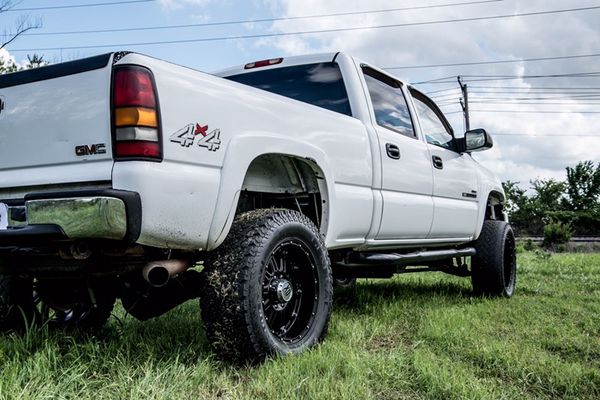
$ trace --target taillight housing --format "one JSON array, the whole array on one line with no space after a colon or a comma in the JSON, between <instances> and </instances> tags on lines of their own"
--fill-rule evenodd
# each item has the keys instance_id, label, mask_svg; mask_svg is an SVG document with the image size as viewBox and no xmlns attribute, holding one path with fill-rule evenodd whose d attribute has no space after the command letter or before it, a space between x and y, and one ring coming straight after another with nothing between
<instances>
[{"instance_id":1,"label":"taillight housing","mask_svg":"<svg viewBox=\"0 0 600 400\"><path fill-rule=\"evenodd\" d=\"M155 82L151 71L144 67L127 65L114 67L112 82L112 120L113 142L113 154L116 161L140 160L155 161L161 162L163 157L162 151L160 114Z\"/></svg>"}]
</instances>

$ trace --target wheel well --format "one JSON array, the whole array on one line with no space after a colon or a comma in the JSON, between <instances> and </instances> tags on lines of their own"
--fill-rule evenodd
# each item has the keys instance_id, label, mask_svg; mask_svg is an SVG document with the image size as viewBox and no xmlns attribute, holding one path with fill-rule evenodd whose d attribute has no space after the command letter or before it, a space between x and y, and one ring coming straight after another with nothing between
<instances>
[{"instance_id":1,"label":"wheel well","mask_svg":"<svg viewBox=\"0 0 600 400\"><path fill-rule=\"evenodd\" d=\"M497 192L491 192L488 198L486 206L485 220L504 220L504 197L501 193Z\"/></svg>"},{"instance_id":2,"label":"wheel well","mask_svg":"<svg viewBox=\"0 0 600 400\"><path fill-rule=\"evenodd\" d=\"M328 218L328 208L327 189L324 175L321 169L311 160L280 154L270 154L261 156L253 160L246 173L242 187L236 213L244 212L256 209L273 207L297 210L309 217L320 229L325 234Z\"/></svg>"}]
</instances>

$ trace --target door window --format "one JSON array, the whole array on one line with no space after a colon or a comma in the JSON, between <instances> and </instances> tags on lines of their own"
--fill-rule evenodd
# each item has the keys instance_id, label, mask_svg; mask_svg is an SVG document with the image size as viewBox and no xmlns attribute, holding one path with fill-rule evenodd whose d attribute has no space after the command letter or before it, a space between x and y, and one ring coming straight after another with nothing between
<instances>
[{"instance_id":1,"label":"door window","mask_svg":"<svg viewBox=\"0 0 600 400\"><path fill-rule=\"evenodd\" d=\"M408 137L416 138L411 117L406 100L403 94L400 83L389 77L370 68L363 67L364 76L371 99L377 124L383 127L390 129Z\"/></svg>"},{"instance_id":2,"label":"door window","mask_svg":"<svg viewBox=\"0 0 600 400\"><path fill-rule=\"evenodd\" d=\"M423 133L428 143L451 150L456 151L456 146L452 132L452 131L448 124L444 122L438 114L440 110L436 110L428 104L429 102L416 91L413 94L414 103L419 119Z\"/></svg>"}]
</instances>

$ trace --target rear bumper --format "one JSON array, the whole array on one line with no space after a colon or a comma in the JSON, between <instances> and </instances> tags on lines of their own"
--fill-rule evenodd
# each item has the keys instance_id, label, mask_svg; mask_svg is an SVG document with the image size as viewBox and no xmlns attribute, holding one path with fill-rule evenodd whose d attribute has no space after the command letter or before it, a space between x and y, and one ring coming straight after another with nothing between
<instances>
[{"instance_id":1,"label":"rear bumper","mask_svg":"<svg viewBox=\"0 0 600 400\"><path fill-rule=\"evenodd\" d=\"M132 243L136 242L140 235L142 214L140 195L134 192L115 190L86 190L50 193L35 193L27 195L21 203L12 202L8 203L9 228L5 230L0 230L0 247L28 244L44 245L47 241L89 239L101 239L125 241Z\"/></svg>"}]
</instances>

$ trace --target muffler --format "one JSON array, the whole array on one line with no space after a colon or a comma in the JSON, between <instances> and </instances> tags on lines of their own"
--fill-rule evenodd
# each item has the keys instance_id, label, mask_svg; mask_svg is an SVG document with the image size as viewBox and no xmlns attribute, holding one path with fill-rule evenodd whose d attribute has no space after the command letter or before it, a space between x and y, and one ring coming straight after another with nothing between
<instances>
[{"instance_id":1,"label":"muffler","mask_svg":"<svg viewBox=\"0 0 600 400\"><path fill-rule=\"evenodd\" d=\"M188 270L192 266L191 262L184 260L165 260L163 261L157 261L147 264L142 271L143 278L151 285L155 287L162 287L166 285L172 277L174 277Z\"/></svg>"},{"instance_id":2,"label":"muffler","mask_svg":"<svg viewBox=\"0 0 600 400\"><path fill-rule=\"evenodd\" d=\"M125 291L121 294L121 299L123 306L127 312L137 319L143 321L162 315L189 300L200 297L203 283L201 274L197 271L193 270L188 270L170 279L167 284L161 287L147 286L137 274L134 281L125 283Z\"/></svg>"}]
</instances>

